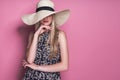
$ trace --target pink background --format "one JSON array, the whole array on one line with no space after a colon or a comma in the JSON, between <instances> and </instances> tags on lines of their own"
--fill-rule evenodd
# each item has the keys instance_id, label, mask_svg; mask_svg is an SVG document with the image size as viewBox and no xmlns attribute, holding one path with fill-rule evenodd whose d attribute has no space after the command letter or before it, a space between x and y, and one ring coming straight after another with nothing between
<instances>
[{"instance_id":1,"label":"pink background","mask_svg":"<svg viewBox=\"0 0 120 80\"><path fill-rule=\"evenodd\" d=\"M55 2L57 11L58 10L69 8L71 11L71 15L69 19L61 28L61 29L65 31L67 35L69 48L69 70L67 71L62 72L62 80L120 80L120 1L116 0L63 0L52 0ZM35 4L40 0L0 0L0 80L21 80L24 72L21 62L25 55L25 54L27 43L28 34L32 29L27 26L22 22L20 17L25 14L34 12L35 10Z\"/></svg>"}]
</instances>

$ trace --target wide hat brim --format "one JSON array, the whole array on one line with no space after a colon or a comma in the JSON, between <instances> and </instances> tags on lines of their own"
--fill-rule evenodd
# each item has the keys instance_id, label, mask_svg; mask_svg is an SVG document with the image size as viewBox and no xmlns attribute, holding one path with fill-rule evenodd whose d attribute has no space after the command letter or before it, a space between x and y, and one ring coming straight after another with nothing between
<instances>
[{"instance_id":1,"label":"wide hat brim","mask_svg":"<svg viewBox=\"0 0 120 80\"><path fill-rule=\"evenodd\" d=\"M55 25L58 27L64 24L67 20L70 14L70 10L68 9L64 10L58 11L52 11L44 10L31 14L29 14L22 16L22 20L25 24L30 25L34 25L35 24L46 17L50 15L55 14L55 18L54 16L55 21Z\"/></svg>"}]
</instances>

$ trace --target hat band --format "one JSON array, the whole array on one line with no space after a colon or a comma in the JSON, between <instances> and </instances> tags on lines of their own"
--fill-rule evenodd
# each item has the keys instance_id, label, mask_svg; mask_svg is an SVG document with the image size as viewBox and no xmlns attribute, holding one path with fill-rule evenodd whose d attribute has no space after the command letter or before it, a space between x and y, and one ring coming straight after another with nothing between
<instances>
[{"instance_id":1,"label":"hat band","mask_svg":"<svg viewBox=\"0 0 120 80\"><path fill-rule=\"evenodd\" d=\"M36 9L36 12L43 10L55 11L54 10L54 9L50 7L46 6L42 7L40 7Z\"/></svg>"}]
</instances>

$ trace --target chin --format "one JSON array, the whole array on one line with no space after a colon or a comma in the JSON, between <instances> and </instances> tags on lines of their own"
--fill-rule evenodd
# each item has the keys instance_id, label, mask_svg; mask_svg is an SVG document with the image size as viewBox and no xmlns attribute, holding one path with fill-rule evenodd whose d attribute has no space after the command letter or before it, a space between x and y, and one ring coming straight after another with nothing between
<instances>
[{"instance_id":1,"label":"chin","mask_svg":"<svg viewBox=\"0 0 120 80\"><path fill-rule=\"evenodd\" d=\"M44 24L45 26L49 26L51 24L46 24L48 23Z\"/></svg>"}]
</instances>

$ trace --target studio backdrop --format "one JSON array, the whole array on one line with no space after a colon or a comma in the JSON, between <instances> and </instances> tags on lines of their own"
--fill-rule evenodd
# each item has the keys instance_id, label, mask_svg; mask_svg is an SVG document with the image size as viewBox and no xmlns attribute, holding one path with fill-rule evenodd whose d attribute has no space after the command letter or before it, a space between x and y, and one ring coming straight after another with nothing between
<instances>
[{"instance_id":1,"label":"studio backdrop","mask_svg":"<svg viewBox=\"0 0 120 80\"><path fill-rule=\"evenodd\" d=\"M120 1L118 0L52 0L55 4L55 9L58 10L69 8L71 11L70 16L68 20L65 24L60 27L62 30L66 32L68 42L69 58L69 69L66 71L61 72L62 76L62 80L120 80ZM25 14L31 13L35 12L36 4L39 0L0 0L0 80L22 80L22 79L24 72L24 68L23 68L21 63L25 56L26 52L26 48L28 40L28 35L31 30L33 30L32 26L30 27L26 25L22 22L21 17Z\"/></svg>"}]
</instances>

